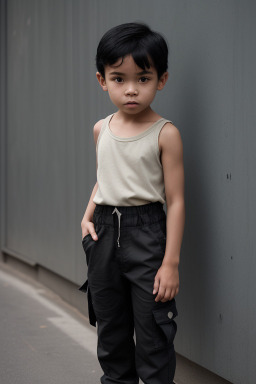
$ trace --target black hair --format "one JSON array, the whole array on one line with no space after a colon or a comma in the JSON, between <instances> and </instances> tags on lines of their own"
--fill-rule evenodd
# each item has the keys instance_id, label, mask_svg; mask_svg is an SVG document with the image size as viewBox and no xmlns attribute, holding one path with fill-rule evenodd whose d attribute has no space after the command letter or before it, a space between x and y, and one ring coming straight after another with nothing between
<instances>
[{"instance_id":1,"label":"black hair","mask_svg":"<svg viewBox=\"0 0 256 384\"><path fill-rule=\"evenodd\" d=\"M105 78L105 65L112 65L117 62L120 58L124 59L124 57L130 54L138 66L144 70L152 66L156 69L159 79L168 67L168 49L167 44L162 35L157 32L151 30L146 24L136 23L125 23L112 28L104 34L100 41L97 50L96 61L97 71Z\"/></svg>"}]
</instances>

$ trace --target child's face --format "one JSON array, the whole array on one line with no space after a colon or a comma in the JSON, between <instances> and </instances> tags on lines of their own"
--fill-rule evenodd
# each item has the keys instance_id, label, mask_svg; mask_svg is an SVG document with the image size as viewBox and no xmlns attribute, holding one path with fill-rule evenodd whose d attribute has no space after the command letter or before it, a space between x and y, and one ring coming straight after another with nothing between
<instances>
[{"instance_id":1,"label":"child's face","mask_svg":"<svg viewBox=\"0 0 256 384\"><path fill-rule=\"evenodd\" d=\"M157 90L161 90L164 86L168 77L168 73L166 72L158 79L157 71L154 67L144 70L136 65L132 56L130 55L125 57L121 65L120 64L123 59L119 59L118 62L113 65L105 67L105 78L102 77L98 71L96 75L99 82L103 90L108 92L111 100L116 107L123 112L129 114L136 114L141 112L148 108L153 101Z\"/></svg>"}]
</instances>

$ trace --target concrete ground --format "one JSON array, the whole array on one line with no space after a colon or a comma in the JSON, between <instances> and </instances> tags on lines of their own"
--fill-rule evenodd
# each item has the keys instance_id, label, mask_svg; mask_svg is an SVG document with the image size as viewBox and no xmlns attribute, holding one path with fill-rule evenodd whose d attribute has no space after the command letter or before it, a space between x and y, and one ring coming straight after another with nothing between
<instances>
[{"instance_id":1,"label":"concrete ground","mask_svg":"<svg viewBox=\"0 0 256 384\"><path fill-rule=\"evenodd\" d=\"M96 330L87 324L87 319L76 310L63 301L55 294L45 287L29 278L1 266L0 273L0 290L1 320L0 325L1 353L0 360L1 384L92 384L99 383L102 372L96 357Z\"/></svg>"},{"instance_id":2,"label":"concrete ground","mask_svg":"<svg viewBox=\"0 0 256 384\"><path fill-rule=\"evenodd\" d=\"M97 359L96 353L97 339L97 329L89 325L88 318L49 289L30 276L21 272L5 263L0 262L0 304L1 308L0 333L1 346L0 359L0 384L100 384L100 378L103 373ZM175 378L176 384L228 384L228 382L191 362L177 354L177 368Z\"/></svg>"}]
</instances>

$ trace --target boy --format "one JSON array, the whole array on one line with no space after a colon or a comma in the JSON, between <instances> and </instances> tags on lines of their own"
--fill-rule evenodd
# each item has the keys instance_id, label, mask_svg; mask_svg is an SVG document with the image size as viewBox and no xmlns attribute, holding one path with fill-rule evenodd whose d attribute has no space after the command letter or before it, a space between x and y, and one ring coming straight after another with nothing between
<instances>
[{"instance_id":1,"label":"boy","mask_svg":"<svg viewBox=\"0 0 256 384\"><path fill-rule=\"evenodd\" d=\"M177 315L175 299L179 289L179 257L185 219L183 152L181 137L177 128L169 121L158 115L150 106L158 90L163 89L168 77L167 66L168 48L162 36L150 30L146 25L135 23L126 23L113 28L103 36L98 46L96 60L98 81L103 90L108 92L110 99L117 108L117 112L96 123L94 127L94 136L96 147L97 171L97 180L81 223L83 248L86 254L88 269L88 279L80 289L87 292L90 323L95 326L97 320L98 343L97 355L104 374L101 378L101 384L135 384L139 382L139 376L145 384L173 384L176 362L173 342L177 329L174 319ZM162 208L166 200L167 206L167 216ZM133 340L135 330L136 346Z\"/></svg>"}]
</instances>

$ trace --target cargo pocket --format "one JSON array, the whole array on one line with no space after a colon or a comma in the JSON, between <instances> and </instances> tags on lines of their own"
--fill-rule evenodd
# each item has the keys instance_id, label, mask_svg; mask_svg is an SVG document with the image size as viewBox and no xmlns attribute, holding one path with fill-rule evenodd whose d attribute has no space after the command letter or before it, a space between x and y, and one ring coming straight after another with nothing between
<instances>
[{"instance_id":1,"label":"cargo pocket","mask_svg":"<svg viewBox=\"0 0 256 384\"><path fill-rule=\"evenodd\" d=\"M87 292L88 307L89 321L92 326L96 327L96 316L93 308L91 295L90 290L88 286L88 278L83 285L79 288L79 290L86 293Z\"/></svg>"},{"instance_id":2,"label":"cargo pocket","mask_svg":"<svg viewBox=\"0 0 256 384\"><path fill-rule=\"evenodd\" d=\"M159 302L160 305L152 309L153 315L153 328L155 332L153 336L154 340L154 345L156 349L168 347L168 346L172 345L177 331L177 325L174 319L178 314L176 307L175 299L171 299L173 300L163 303Z\"/></svg>"},{"instance_id":3,"label":"cargo pocket","mask_svg":"<svg viewBox=\"0 0 256 384\"><path fill-rule=\"evenodd\" d=\"M77 289L79 290L86 293L87 293L88 309L89 321L91 325L96 327L96 318L92 302L91 294L88 282L88 278L82 286ZM88 269L91 262L91 252L93 245L96 242L92 239L91 234L86 234L82 240L82 244L84 251L86 255L86 260Z\"/></svg>"}]
</instances>

